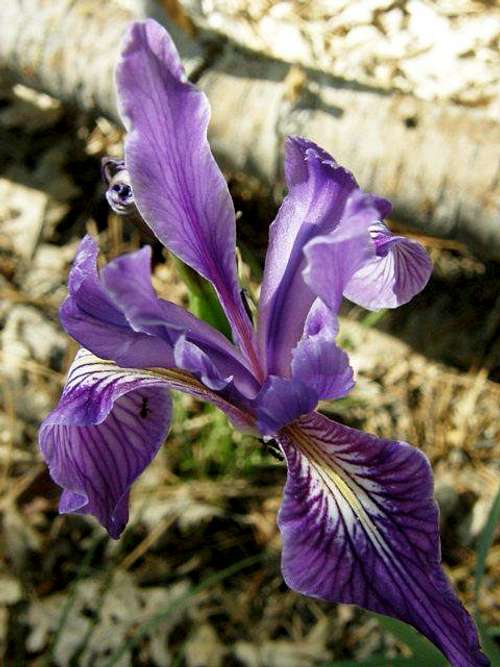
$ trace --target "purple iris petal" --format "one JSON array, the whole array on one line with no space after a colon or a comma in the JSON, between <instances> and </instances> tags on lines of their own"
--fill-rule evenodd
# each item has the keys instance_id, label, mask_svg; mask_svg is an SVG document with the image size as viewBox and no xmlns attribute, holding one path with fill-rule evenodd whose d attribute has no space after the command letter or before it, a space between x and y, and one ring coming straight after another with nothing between
<instances>
[{"instance_id":1,"label":"purple iris petal","mask_svg":"<svg viewBox=\"0 0 500 667\"><path fill-rule=\"evenodd\" d=\"M384 308L393 308L408 302L426 286L432 271L432 265L429 257L423 247L416 241L392 234L385 224L379 221L374 223L370 229L376 253L367 263L354 274L344 291L344 295L352 301L368 309L373 310Z\"/></svg>"},{"instance_id":2,"label":"purple iris petal","mask_svg":"<svg viewBox=\"0 0 500 667\"><path fill-rule=\"evenodd\" d=\"M151 283L151 248L145 247L138 251L124 255L109 262L102 271L102 281L113 301L122 311L133 329L162 339L172 346L183 336L210 357L211 361L217 368L221 376L232 376L236 387L246 396L252 398L258 393L259 386L238 349L222 334L209 325L175 304L158 298ZM178 358L175 363L179 365Z\"/></svg>"},{"instance_id":3,"label":"purple iris petal","mask_svg":"<svg viewBox=\"0 0 500 667\"><path fill-rule=\"evenodd\" d=\"M59 405L45 420L40 431L40 447L54 480L64 488L60 506L60 512L92 513L113 537L118 538L128 521L128 496L130 486L154 457L166 437L171 417L171 402L169 394L161 380L136 372L121 369L110 362L99 360L85 350L81 350L72 365Z\"/></svg>"},{"instance_id":4,"label":"purple iris petal","mask_svg":"<svg viewBox=\"0 0 500 667\"><path fill-rule=\"evenodd\" d=\"M253 365L257 365L252 342L252 327L241 300L237 278L235 254L235 211L226 183L212 155L207 139L209 108L206 96L187 81L176 49L170 37L160 25L150 20L132 24L125 41L117 71L117 82L121 112L128 130L125 154L137 206L143 218L160 240L173 252L213 283L236 336Z\"/></svg>"},{"instance_id":5,"label":"purple iris petal","mask_svg":"<svg viewBox=\"0 0 500 667\"><path fill-rule=\"evenodd\" d=\"M339 310L343 292L353 274L373 256L374 251L368 230L367 218L371 217L373 210L368 204L368 208L344 221L330 234L317 237L308 243L304 249L307 262L303 275L305 281L312 291L336 314Z\"/></svg>"},{"instance_id":6,"label":"purple iris petal","mask_svg":"<svg viewBox=\"0 0 500 667\"><path fill-rule=\"evenodd\" d=\"M304 281L302 273L305 264L303 250L306 243L316 236L330 233L340 221L349 195L358 187L351 173L341 167L324 151L312 142L299 137L289 137L285 149L285 173L289 191L270 229L269 241L259 305L259 342L261 353L267 357L267 369L269 373L288 374L291 350L301 337L305 319L316 296Z\"/></svg>"},{"instance_id":7,"label":"purple iris petal","mask_svg":"<svg viewBox=\"0 0 500 667\"><path fill-rule=\"evenodd\" d=\"M219 391L225 388L233 380L233 376L223 377L219 370L212 361L208 355L195 344L187 340L183 334L178 340L175 346L174 351L177 366L192 373L196 377L207 387L215 391Z\"/></svg>"},{"instance_id":8,"label":"purple iris petal","mask_svg":"<svg viewBox=\"0 0 500 667\"><path fill-rule=\"evenodd\" d=\"M143 368L158 366L166 367L174 365L172 346L163 341L132 329L125 315L112 299L100 281L96 265L98 250L95 240L88 236L81 241L69 278L69 294L60 310L61 321L66 331L82 345L101 358L113 359L118 365ZM130 289L134 288L131 282Z\"/></svg>"},{"instance_id":9,"label":"purple iris petal","mask_svg":"<svg viewBox=\"0 0 500 667\"><path fill-rule=\"evenodd\" d=\"M63 394L57 407L45 420L41 426L39 440L42 453L49 466L51 477L64 489L60 504L60 512L92 513L113 537L118 537L128 521L128 493L131 485L152 459L166 437L171 415L171 404L168 389L176 389L213 404L224 412L239 430L255 432L255 420L251 413L220 395L185 372L176 370L152 371L122 368L109 361L99 359L87 350L81 349L69 371ZM207 361L206 374L210 384L215 385L214 370ZM247 404L242 398L242 407Z\"/></svg>"},{"instance_id":10,"label":"purple iris petal","mask_svg":"<svg viewBox=\"0 0 500 667\"><path fill-rule=\"evenodd\" d=\"M334 313L321 299L317 298L313 303L307 315L303 333L304 337L320 336L334 341L338 333L338 320L337 313Z\"/></svg>"},{"instance_id":11,"label":"purple iris petal","mask_svg":"<svg viewBox=\"0 0 500 667\"><path fill-rule=\"evenodd\" d=\"M288 477L278 521L283 539L282 570L289 587L302 593L336 602L353 603L410 623L437 645L455 667L478 667L490 664L481 652L473 622L454 594L440 566L440 550L438 528L438 509L432 497L432 479L429 463L423 454L405 443L384 440L336 423L315 412L300 419L282 432L279 441L288 461Z\"/></svg>"},{"instance_id":12,"label":"purple iris petal","mask_svg":"<svg viewBox=\"0 0 500 667\"><path fill-rule=\"evenodd\" d=\"M315 336L302 339L294 350L292 360L292 378L301 381L306 385L314 389L320 399L338 399L346 395L354 385L353 372L346 353L331 341L320 336Z\"/></svg>"},{"instance_id":13,"label":"purple iris petal","mask_svg":"<svg viewBox=\"0 0 500 667\"><path fill-rule=\"evenodd\" d=\"M286 379L271 375L266 381L260 393L256 399L257 426L261 434L275 436L281 428L295 420L298 416L310 413L316 407L318 400L318 395L314 388L308 386L299 379Z\"/></svg>"}]
</instances>

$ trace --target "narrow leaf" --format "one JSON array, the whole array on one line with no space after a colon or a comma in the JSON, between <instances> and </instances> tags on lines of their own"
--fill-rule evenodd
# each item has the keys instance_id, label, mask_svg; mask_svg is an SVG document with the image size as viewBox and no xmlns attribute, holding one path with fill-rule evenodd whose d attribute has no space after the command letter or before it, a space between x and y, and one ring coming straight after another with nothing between
<instances>
[{"instance_id":1,"label":"narrow leaf","mask_svg":"<svg viewBox=\"0 0 500 667\"><path fill-rule=\"evenodd\" d=\"M478 545L476 555L477 560L476 564L475 581L475 588L476 604L478 603L478 599L481 582L485 572L487 554L492 544L496 527L500 518L500 487L490 510L486 524L481 534Z\"/></svg>"},{"instance_id":2,"label":"narrow leaf","mask_svg":"<svg viewBox=\"0 0 500 667\"><path fill-rule=\"evenodd\" d=\"M477 614L475 619L479 630L482 646L485 653L490 658L492 667L500 667L500 648L491 635L490 630L483 622Z\"/></svg>"},{"instance_id":3,"label":"narrow leaf","mask_svg":"<svg viewBox=\"0 0 500 667\"><path fill-rule=\"evenodd\" d=\"M442 667L448 664L446 660L438 650L423 636L410 626L395 619L386 616L375 614L376 617L381 627L392 634L396 638L403 643L412 651L414 658L418 658L422 665L426 665L426 667Z\"/></svg>"},{"instance_id":4,"label":"narrow leaf","mask_svg":"<svg viewBox=\"0 0 500 667\"><path fill-rule=\"evenodd\" d=\"M196 316L211 325L222 333L231 341L231 328L220 304L214 289L210 283L185 264L180 260L172 255L175 267L179 276L186 285L188 290L189 304L189 310Z\"/></svg>"}]
</instances>

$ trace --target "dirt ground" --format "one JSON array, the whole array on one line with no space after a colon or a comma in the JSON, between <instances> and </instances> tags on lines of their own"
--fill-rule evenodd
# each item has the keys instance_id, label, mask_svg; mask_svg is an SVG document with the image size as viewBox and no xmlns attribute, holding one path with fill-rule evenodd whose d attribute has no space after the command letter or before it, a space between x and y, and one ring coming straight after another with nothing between
<instances>
[{"instance_id":1,"label":"dirt ground","mask_svg":"<svg viewBox=\"0 0 500 667\"><path fill-rule=\"evenodd\" d=\"M130 525L120 542L109 540L91 518L57 515L58 489L50 480L37 449L37 426L55 404L77 345L61 329L56 312L65 294L66 277L79 239L87 230L97 235L106 259L148 242L138 229L108 213L98 172L101 156L120 153L122 134L105 120L66 112L57 101L23 87L0 86L0 445L0 659L7 665L108 666L189 666L306 667L351 659L373 665L397 664L391 659L411 655L411 648L372 615L345 605L334 606L305 598L286 589L279 570L280 540L275 521L286 471L257 441L234 432L221 415L185 396L176 396L174 422L168 442L134 488ZM459 244L420 236L436 267L428 288L411 303L395 311L374 315L345 304L340 336L357 374L357 386L349 398L321 407L346 424L389 437L407 440L422 449L432 462L441 517L443 561L466 607L476 612L474 577L479 545L498 486L500 427L498 418L500 366L500 275L497 264L484 262ZM256 296L267 227L279 203L242 174L227 174L239 212L238 231L243 250L242 270L250 295ZM497 539L489 550L476 611L497 636L500 623L500 543ZM155 286L161 295L183 304L187 296L166 253L154 245ZM292 3L272 3L278 16ZM471 8L489 3L467 3Z\"/></svg>"}]
</instances>

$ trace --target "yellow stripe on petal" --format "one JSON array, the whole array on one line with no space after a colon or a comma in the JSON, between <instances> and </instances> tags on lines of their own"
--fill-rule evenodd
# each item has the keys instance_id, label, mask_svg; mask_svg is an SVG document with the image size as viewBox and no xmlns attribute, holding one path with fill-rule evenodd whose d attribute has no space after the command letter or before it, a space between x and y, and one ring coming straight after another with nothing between
<instances>
[{"instance_id":1,"label":"yellow stripe on petal","mask_svg":"<svg viewBox=\"0 0 500 667\"><path fill-rule=\"evenodd\" d=\"M327 458L326 454L319 448L317 443L305 433L296 422L282 429L282 433L288 436L297 446L301 453L305 457L316 472L319 480L323 483L327 491L334 496L337 501L343 499L360 522L378 551L382 553L388 548L383 538L375 525L367 513L363 504L373 505L367 493L347 474L343 468L332 460Z\"/></svg>"}]
</instances>

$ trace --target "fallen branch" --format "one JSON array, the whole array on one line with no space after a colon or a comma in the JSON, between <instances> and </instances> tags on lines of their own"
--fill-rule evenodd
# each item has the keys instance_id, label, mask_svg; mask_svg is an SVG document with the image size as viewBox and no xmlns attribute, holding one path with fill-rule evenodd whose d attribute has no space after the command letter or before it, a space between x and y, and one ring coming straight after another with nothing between
<instances>
[{"instance_id":1,"label":"fallen branch","mask_svg":"<svg viewBox=\"0 0 500 667\"><path fill-rule=\"evenodd\" d=\"M239 49L229 42L216 44L207 32L199 31L196 40L168 24L183 57L189 75L208 93L213 109L210 140L219 159L228 168L248 171L271 185L281 181L282 143L286 134L303 134L317 141L354 172L363 188L383 194L394 202L397 217L429 235L461 241L489 258L500 259L500 227L498 216L500 193L498 150L500 143L500 124L469 110L425 102L409 96L392 95L308 69L301 69ZM112 79L121 37L128 21L138 17L109 1L91 0L2 0L0 7L0 64L15 79L77 106L118 120Z\"/></svg>"}]
</instances>

